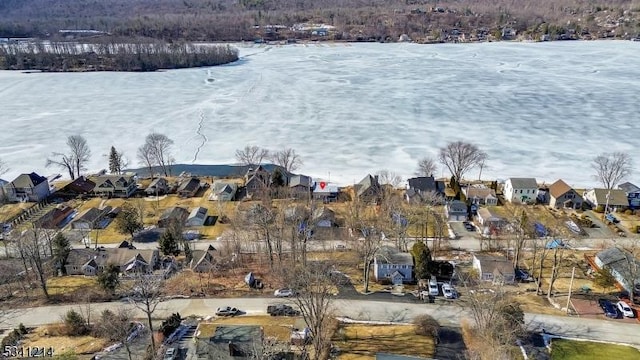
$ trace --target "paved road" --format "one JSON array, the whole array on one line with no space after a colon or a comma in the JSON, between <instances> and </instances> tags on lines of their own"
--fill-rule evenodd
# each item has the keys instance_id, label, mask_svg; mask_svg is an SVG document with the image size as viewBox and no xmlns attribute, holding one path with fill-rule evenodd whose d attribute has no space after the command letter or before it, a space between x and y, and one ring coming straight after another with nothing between
<instances>
[{"instance_id":1,"label":"paved road","mask_svg":"<svg viewBox=\"0 0 640 360\"><path fill-rule=\"evenodd\" d=\"M336 315L361 320L407 322L420 314L430 314L444 326L458 326L461 320L468 317L467 310L455 305L411 303L390 301L348 300L337 299L334 303ZM605 320L535 314L526 313L525 318L528 330L539 331L544 327L546 331L554 334L585 339L626 343L640 347L640 324L632 324ZM233 299L176 299L167 301L160 304L155 314L156 317L166 317L175 312L185 316L191 315L204 316L212 315L217 307L231 305L238 307L250 314L264 314L267 305L283 301L275 298L237 298ZM79 309L79 305L64 305L62 306L47 306L35 308L15 310L0 317L0 328L15 328L21 323L27 326L34 326L58 322L62 314L73 308ZM126 303L93 303L91 309L96 313L108 308L122 306L131 307ZM143 313L137 312L141 318Z\"/></svg>"}]
</instances>

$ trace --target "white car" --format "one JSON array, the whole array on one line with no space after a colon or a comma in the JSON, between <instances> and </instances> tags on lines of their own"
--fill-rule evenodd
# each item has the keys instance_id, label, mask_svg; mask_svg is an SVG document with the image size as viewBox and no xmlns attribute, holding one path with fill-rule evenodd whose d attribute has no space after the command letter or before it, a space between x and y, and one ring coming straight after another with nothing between
<instances>
[{"instance_id":1,"label":"white car","mask_svg":"<svg viewBox=\"0 0 640 360\"><path fill-rule=\"evenodd\" d=\"M623 316L631 318L635 317L635 315L633 311L626 302L622 301L620 301L617 303L617 307L620 312Z\"/></svg>"},{"instance_id":2,"label":"white car","mask_svg":"<svg viewBox=\"0 0 640 360\"><path fill-rule=\"evenodd\" d=\"M276 291L275 289L274 296L277 297L290 297L294 295L293 291L290 289L277 289Z\"/></svg>"},{"instance_id":3,"label":"white car","mask_svg":"<svg viewBox=\"0 0 640 360\"><path fill-rule=\"evenodd\" d=\"M432 281L431 279L428 286L429 290L429 295L433 296L437 296L439 295L438 286L436 280L432 279Z\"/></svg>"},{"instance_id":4,"label":"white car","mask_svg":"<svg viewBox=\"0 0 640 360\"><path fill-rule=\"evenodd\" d=\"M446 284L446 283L442 285L442 289L444 297L448 299L453 299L457 298L457 293L455 289L449 284Z\"/></svg>"}]
</instances>

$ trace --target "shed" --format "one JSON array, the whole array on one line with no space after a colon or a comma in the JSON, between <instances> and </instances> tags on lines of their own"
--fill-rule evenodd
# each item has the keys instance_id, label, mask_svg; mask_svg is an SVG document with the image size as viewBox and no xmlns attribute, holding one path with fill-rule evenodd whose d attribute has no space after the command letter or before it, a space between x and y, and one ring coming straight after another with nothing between
<instances>
[{"instance_id":1,"label":"shed","mask_svg":"<svg viewBox=\"0 0 640 360\"><path fill-rule=\"evenodd\" d=\"M197 207L192 210L187 219L184 225L190 227L195 226L202 226L206 223L208 209L203 207Z\"/></svg>"}]
</instances>

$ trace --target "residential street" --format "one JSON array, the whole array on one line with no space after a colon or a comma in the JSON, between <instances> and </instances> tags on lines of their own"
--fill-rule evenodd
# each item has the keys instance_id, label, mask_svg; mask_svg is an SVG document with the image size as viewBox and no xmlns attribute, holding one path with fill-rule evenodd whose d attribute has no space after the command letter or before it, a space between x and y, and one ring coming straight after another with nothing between
<instances>
[{"instance_id":1,"label":"residential street","mask_svg":"<svg viewBox=\"0 0 640 360\"><path fill-rule=\"evenodd\" d=\"M337 299L334 303L336 315L361 320L409 322L417 315L427 313L431 315L445 326L458 326L461 319L469 317L467 311L459 306L388 301L350 300ZM529 330L540 330L544 327L548 333L584 339L625 343L640 347L640 324L615 322L615 320L605 320L535 314L526 313L525 320ZM267 305L284 301L274 298L235 298L231 299L176 299L167 301L159 305L154 317L163 318L178 311L182 316L192 315L207 316L213 315L217 307L231 305L239 308L249 314L265 314ZM34 326L57 322L66 311L73 308L86 310L85 305L63 305L14 310L8 313L2 314L0 328L15 328L21 323L27 326ZM91 311L96 313L105 309L121 306L132 306L123 302L91 304ZM138 316L142 317L142 313L138 312Z\"/></svg>"}]
</instances>

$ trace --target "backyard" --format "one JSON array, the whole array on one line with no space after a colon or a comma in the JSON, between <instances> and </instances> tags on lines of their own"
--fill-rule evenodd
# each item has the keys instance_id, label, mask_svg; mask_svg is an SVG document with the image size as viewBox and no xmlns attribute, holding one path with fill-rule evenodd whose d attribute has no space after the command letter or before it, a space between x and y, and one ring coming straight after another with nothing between
<instances>
[{"instance_id":1,"label":"backyard","mask_svg":"<svg viewBox=\"0 0 640 360\"><path fill-rule=\"evenodd\" d=\"M386 353L402 355L408 355L427 358L431 358L434 354L435 350L435 343L433 338L428 336L418 335L417 336L415 326L411 325L382 325L360 324L342 324L335 333L333 338L334 342L339 349L339 354L338 359L343 360L370 359L375 359L376 353Z\"/></svg>"},{"instance_id":2,"label":"backyard","mask_svg":"<svg viewBox=\"0 0 640 360\"><path fill-rule=\"evenodd\" d=\"M577 341L560 339L556 339L552 341L551 360L600 360L605 359L628 360L634 360L640 358L640 350L629 346L583 341Z\"/></svg>"}]
</instances>

